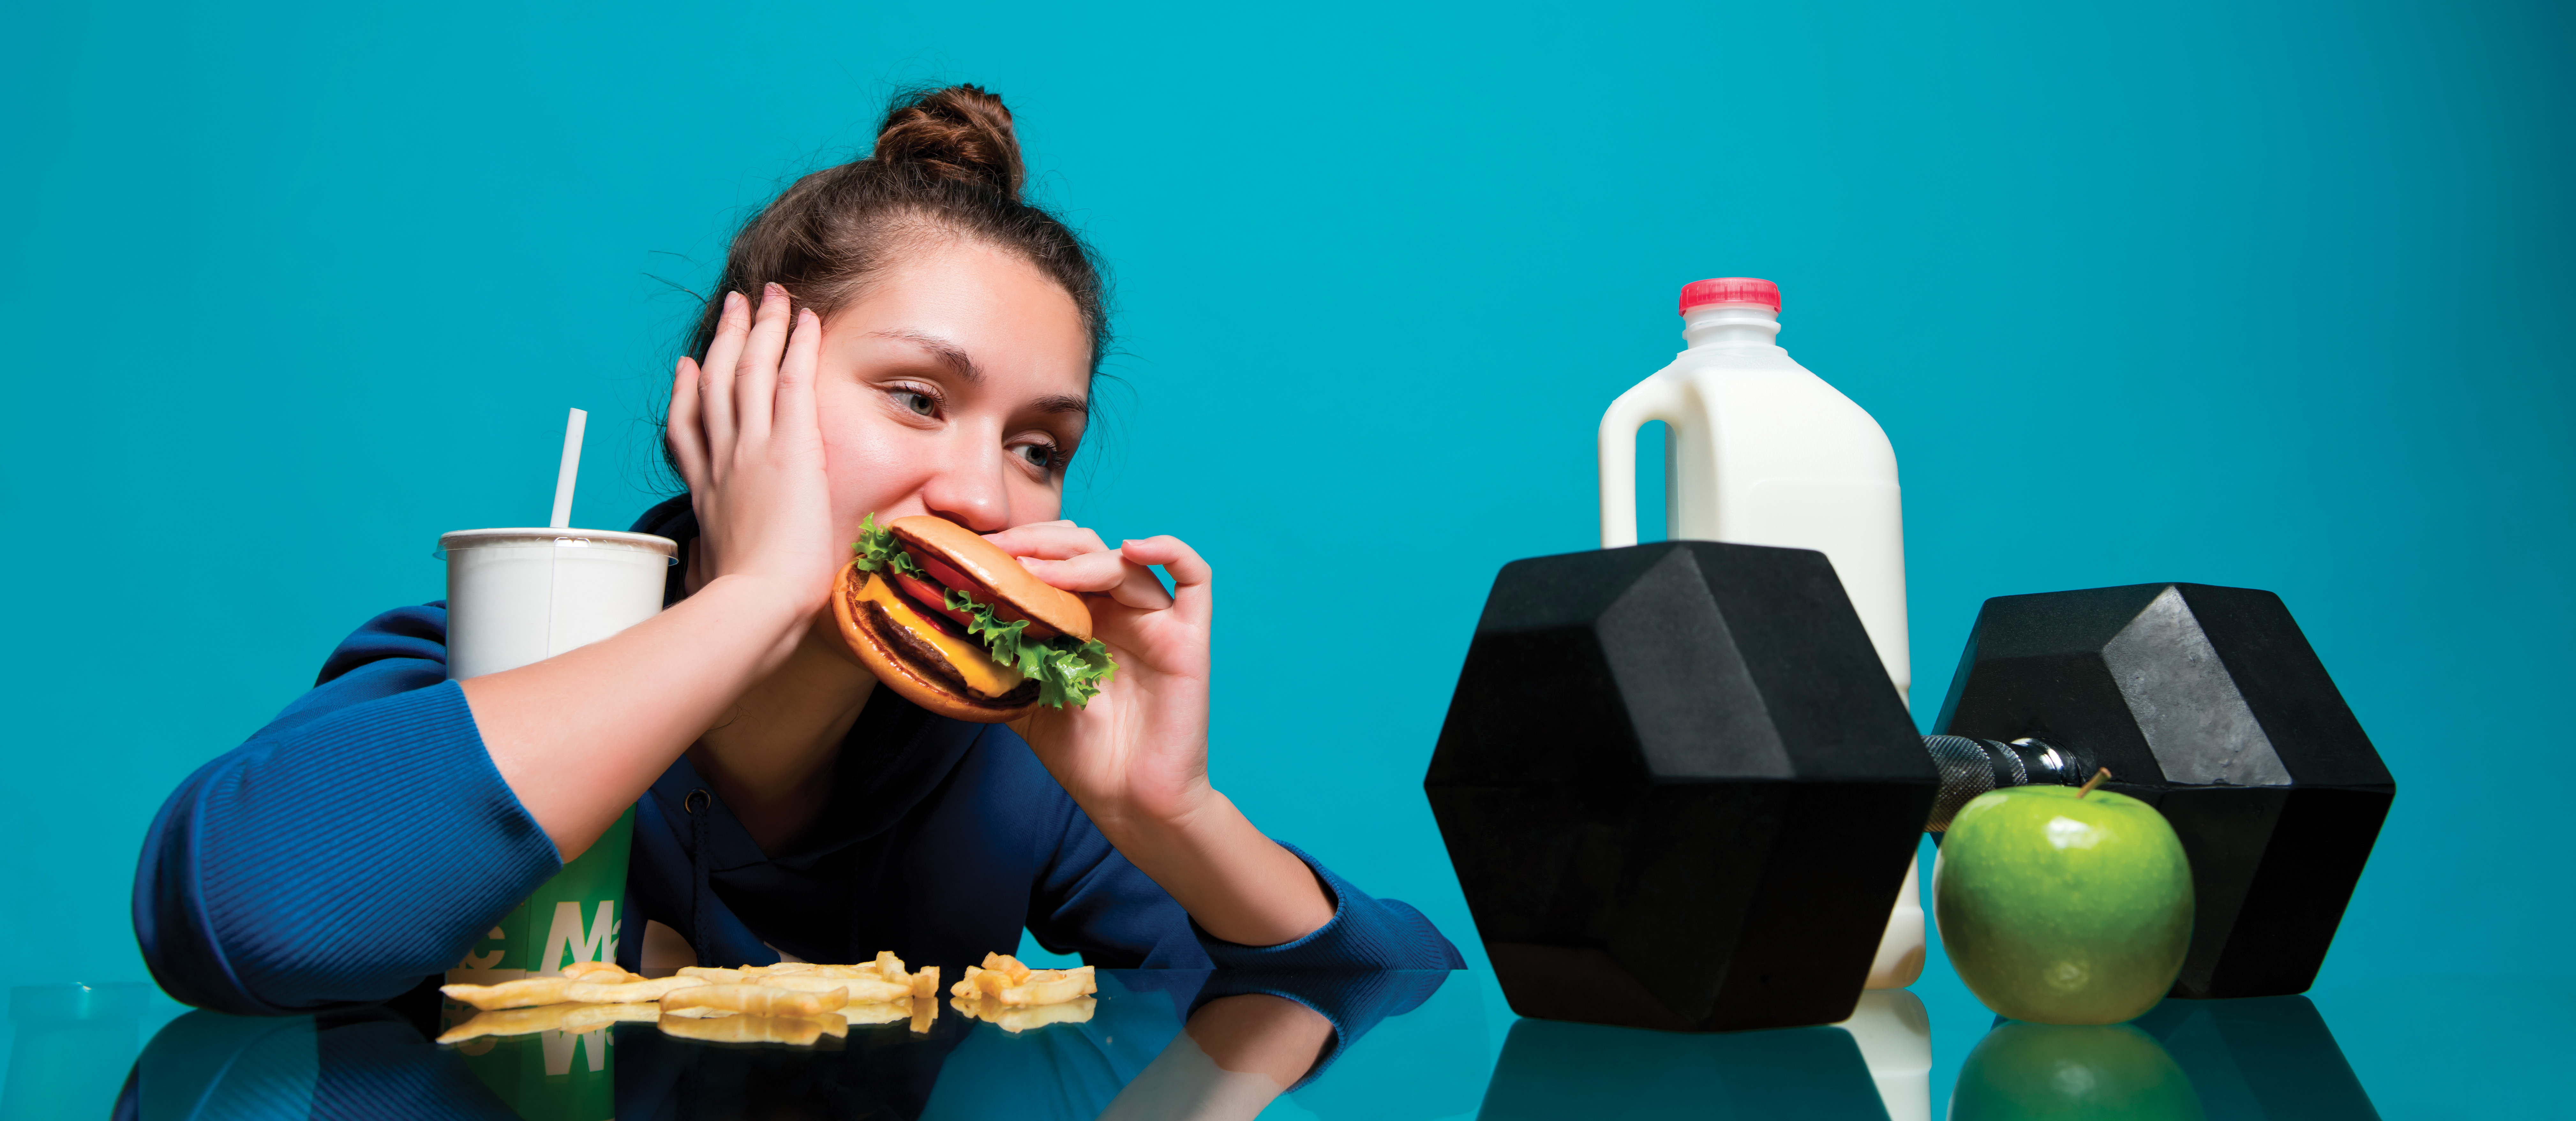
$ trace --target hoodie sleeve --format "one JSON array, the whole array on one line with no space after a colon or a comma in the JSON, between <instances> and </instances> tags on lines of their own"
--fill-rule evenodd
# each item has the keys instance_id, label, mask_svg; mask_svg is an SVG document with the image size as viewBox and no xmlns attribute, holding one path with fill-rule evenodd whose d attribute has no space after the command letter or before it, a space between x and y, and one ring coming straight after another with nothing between
<instances>
[{"instance_id":1,"label":"hoodie sleeve","mask_svg":"<svg viewBox=\"0 0 2576 1121\"><path fill-rule=\"evenodd\" d=\"M316 686L245 743L196 771L166 801L147 834L135 878L133 916L139 943L156 982L185 1003L237 1014L293 1014L393 997L457 962L480 934L561 865L554 848L491 763L459 686L445 679L443 604L393 610L368 622L331 654Z\"/></svg>"},{"instance_id":2,"label":"hoodie sleeve","mask_svg":"<svg viewBox=\"0 0 2576 1121\"><path fill-rule=\"evenodd\" d=\"M1456 949L1426 918L1408 904L1370 897L1291 844L1282 846L1309 866L1334 906L1334 916L1322 927L1287 944L1252 948L1213 938L1191 920L1175 899L1116 850L1066 792L1032 760L1031 791L1016 804L1051 825L1041 833L1054 838L1053 851L1040 855L1027 926L1039 944L1056 953L1081 953L1086 961L1103 968L1207 968L1277 971L1326 970L1451 970L1465 967ZM1004 728L1013 748L1026 755L1025 745Z\"/></svg>"},{"instance_id":3,"label":"hoodie sleeve","mask_svg":"<svg viewBox=\"0 0 2576 1121\"><path fill-rule=\"evenodd\" d=\"M1325 925L1296 940L1275 946L1252 947L1219 940L1192 923L1191 928L1217 968L1232 970L1285 971L1314 970L1456 970L1466 966L1461 955L1424 915L1406 903L1369 897L1294 845L1281 845L1308 865L1334 906L1334 915Z\"/></svg>"}]
</instances>

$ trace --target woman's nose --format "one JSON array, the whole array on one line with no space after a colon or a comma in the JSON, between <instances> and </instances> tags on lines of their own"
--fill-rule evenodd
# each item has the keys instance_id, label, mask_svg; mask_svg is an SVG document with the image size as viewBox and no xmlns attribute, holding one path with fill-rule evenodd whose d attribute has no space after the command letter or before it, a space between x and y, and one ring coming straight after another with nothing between
<instances>
[{"instance_id":1,"label":"woman's nose","mask_svg":"<svg viewBox=\"0 0 2576 1121\"><path fill-rule=\"evenodd\" d=\"M1011 527L1009 500L1005 486L1003 454L997 443L986 452L960 450L950 455L920 491L927 511L981 533L994 533Z\"/></svg>"}]
</instances>

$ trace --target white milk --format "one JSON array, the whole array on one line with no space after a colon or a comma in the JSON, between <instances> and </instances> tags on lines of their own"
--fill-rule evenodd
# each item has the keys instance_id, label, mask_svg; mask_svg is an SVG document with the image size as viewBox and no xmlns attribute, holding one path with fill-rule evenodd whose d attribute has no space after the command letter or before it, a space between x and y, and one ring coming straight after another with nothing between
<instances>
[{"instance_id":1,"label":"white milk","mask_svg":"<svg viewBox=\"0 0 2576 1121\"><path fill-rule=\"evenodd\" d=\"M1680 307L1687 346L1672 363L1621 395L1606 410L1598 431L1602 547L1636 544L1635 436L1642 424L1659 420L1667 423L1667 508L1669 537L1813 549L1827 554L1901 699L1910 691L1900 492L1893 448L1875 419L1776 345L1780 301L1777 286L1748 277L1698 281L1683 288ZM1912 867L1869 976L1871 988L1904 987L1919 975L1925 948L1916 872Z\"/></svg>"},{"instance_id":2,"label":"white milk","mask_svg":"<svg viewBox=\"0 0 2576 1121\"><path fill-rule=\"evenodd\" d=\"M448 670L451 679L463 679L523 666L615 634L658 613L662 606L667 569L676 562L676 543L667 538L637 533L570 529L504 528L457 531L441 535L440 546L448 565Z\"/></svg>"}]
</instances>

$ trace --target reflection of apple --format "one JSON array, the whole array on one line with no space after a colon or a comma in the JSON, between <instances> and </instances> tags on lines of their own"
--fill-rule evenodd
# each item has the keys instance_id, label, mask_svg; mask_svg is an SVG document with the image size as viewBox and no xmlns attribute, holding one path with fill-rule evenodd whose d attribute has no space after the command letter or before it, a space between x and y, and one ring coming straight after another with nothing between
<instances>
[{"instance_id":1,"label":"reflection of apple","mask_svg":"<svg viewBox=\"0 0 2576 1121\"><path fill-rule=\"evenodd\" d=\"M2007 1023L1990 1032L1966 1058L1956 1082L1948 1115L1951 1121L1997 1121L2045 1118L2115 1118L2148 1121L2197 1121L2205 1115L2184 1071L2154 1039L2127 1025L2079 1026Z\"/></svg>"},{"instance_id":2,"label":"reflection of apple","mask_svg":"<svg viewBox=\"0 0 2576 1121\"><path fill-rule=\"evenodd\" d=\"M1935 915L1944 949L1958 975L1988 1008L2013 1019L2054 1024L2111 1024L2149 1011L2173 985L2188 947L2193 917L2192 881L2188 861L2170 825L2145 802L2088 786L2082 791L2060 786L2024 786L1982 794L1961 809L1947 833L1935 885Z\"/></svg>"}]
</instances>

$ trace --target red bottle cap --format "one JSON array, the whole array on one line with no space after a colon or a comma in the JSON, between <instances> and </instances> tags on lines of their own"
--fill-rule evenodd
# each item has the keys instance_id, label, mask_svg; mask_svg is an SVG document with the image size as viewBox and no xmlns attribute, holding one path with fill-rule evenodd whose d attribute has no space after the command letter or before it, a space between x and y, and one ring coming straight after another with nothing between
<instances>
[{"instance_id":1,"label":"red bottle cap","mask_svg":"<svg viewBox=\"0 0 2576 1121\"><path fill-rule=\"evenodd\" d=\"M1782 306L1778 286L1769 281L1753 278L1730 277L1700 280L1686 285L1681 291L1679 304L1681 315L1698 306L1726 303L1748 303L1768 306L1776 315Z\"/></svg>"}]
</instances>

